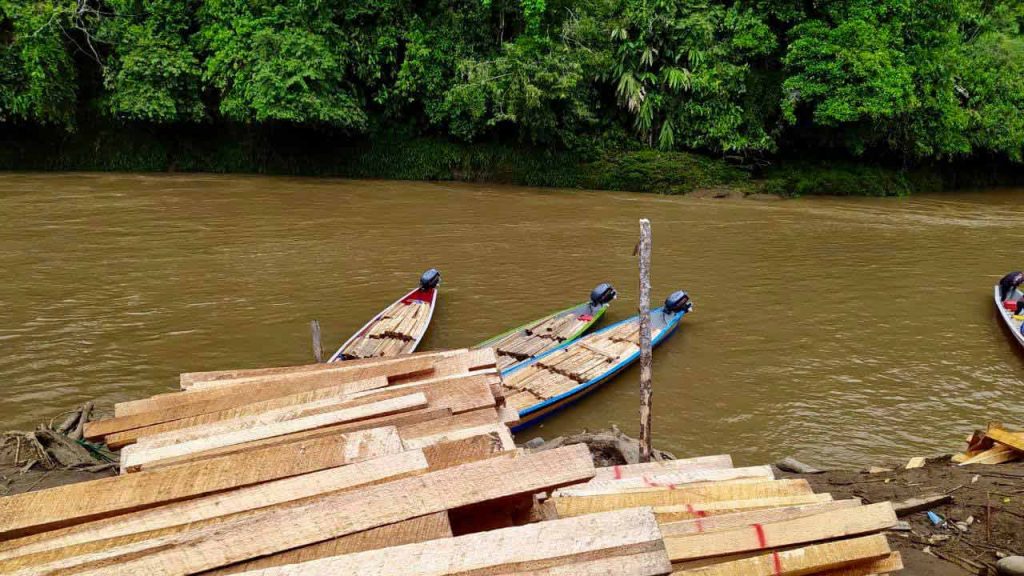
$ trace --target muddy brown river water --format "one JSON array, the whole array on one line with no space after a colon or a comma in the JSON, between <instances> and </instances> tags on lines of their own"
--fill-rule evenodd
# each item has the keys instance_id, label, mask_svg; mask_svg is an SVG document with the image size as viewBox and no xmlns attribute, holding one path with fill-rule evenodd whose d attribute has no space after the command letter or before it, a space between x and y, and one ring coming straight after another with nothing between
<instances>
[{"instance_id":1,"label":"muddy brown river water","mask_svg":"<svg viewBox=\"0 0 1024 576\"><path fill-rule=\"evenodd\" d=\"M677 288L689 289L697 309L655 354L655 435L658 446L681 454L732 453L739 463L759 463L790 454L819 465L853 466L884 456L906 457L952 451L972 428L994 419L1024 425L1024 356L997 322L990 287L1005 271L1024 267L1024 223L1019 200L1024 189L895 199L709 200L620 193L543 190L485 185L196 175L8 174L0 174L0 416L3 428L26 428L90 398L109 411L112 403L176 389L178 372L309 362L308 320L318 318L331 351L370 317L414 285L420 271L435 265L445 275L438 309L421 349L467 346L535 317L585 299L592 285L609 280L620 290L604 324L635 313L637 218L647 216L654 223L653 292L658 301ZM519 441L617 424L631 434L637 430L638 374L633 368L569 409L518 436Z\"/></svg>"}]
</instances>

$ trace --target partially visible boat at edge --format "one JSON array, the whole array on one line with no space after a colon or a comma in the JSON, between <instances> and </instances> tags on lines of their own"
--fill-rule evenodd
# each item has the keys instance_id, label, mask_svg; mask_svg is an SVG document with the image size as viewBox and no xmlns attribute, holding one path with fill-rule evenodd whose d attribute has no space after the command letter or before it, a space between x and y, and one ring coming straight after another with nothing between
<instances>
[{"instance_id":1,"label":"partially visible boat at edge","mask_svg":"<svg viewBox=\"0 0 1024 576\"><path fill-rule=\"evenodd\" d=\"M510 330L476 345L474 349L494 347L497 359L497 368L502 371L509 371L522 364L530 361L540 355L574 340L581 336L601 318L617 295L615 290L609 283L603 283L592 289L589 301L559 311Z\"/></svg>"},{"instance_id":2,"label":"partially visible boat at edge","mask_svg":"<svg viewBox=\"0 0 1024 576\"><path fill-rule=\"evenodd\" d=\"M513 430L520 430L565 407L595 389L639 359L639 316L634 316L554 349L503 373L503 386L507 405L519 411L520 421ZM664 306L651 311L651 332L652 346L657 346L677 329L682 318L693 309L687 292L677 291L667 298Z\"/></svg>"},{"instance_id":3,"label":"partially visible boat at edge","mask_svg":"<svg viewBox=\"0 0 1024 576\"><path fill-rule=\"evenodd\" d=\"M421 276L419 286L399 299L375 316L341 346L328 362L365 358L390 357L414 352L429 326L436 303L441 276L437 269L430 269Z\"/></svg>"},{"instance_id":4,"label":"partially visible boat at edge","mask_svg":"<svg viewBox=\"0 0 1024 576\"><path fill-rule=\"evenodd\" d=\"M1024 346L1024 320L1024 316L1015 316L1014 312L1008 309L1000 297L1000 287L997 283L994 287L994 298L997 310L1006 325L1021 346ZM1020 300L1024 300L1024 292L1019 288L1015 288L1007 300L1007 302L1015 302Z\"/></svg>"}]
</instances>

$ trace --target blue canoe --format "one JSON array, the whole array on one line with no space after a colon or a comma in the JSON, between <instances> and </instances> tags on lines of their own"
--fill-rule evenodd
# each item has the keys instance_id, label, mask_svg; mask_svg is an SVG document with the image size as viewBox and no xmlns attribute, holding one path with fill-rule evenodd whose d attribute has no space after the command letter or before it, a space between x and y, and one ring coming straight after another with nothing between
<instances>
[{"instance_id":1,"label":"blue canoe","mask_svg":"<svg viewBox=\"0 0 1024 576\"><path fill-rule=\"evenodd\" d=\"M530 361L502 372L503 386L507 404L519 412L520 421L512 430L520 430L565 407L593 390L639 359L639 316L634 316L552 350ZM651 311L652 345L657 346L677 329L682 318L693 309L686 292L676 292L666 301L666 305Z\"/></svg>"}]
</instances>

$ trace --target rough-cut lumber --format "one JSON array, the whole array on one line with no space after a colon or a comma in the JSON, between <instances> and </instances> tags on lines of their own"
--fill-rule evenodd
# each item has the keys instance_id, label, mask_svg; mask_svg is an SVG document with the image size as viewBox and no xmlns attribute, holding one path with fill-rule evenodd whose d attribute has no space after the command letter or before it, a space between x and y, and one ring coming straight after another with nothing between
<instances>
[{"instance_id":1,"label":"rough-cut lumber","mask_svg":"<svg viewBox=\"0 0 1024 576\"><path fill-rule=\"evenodd\" d=\"M719 501L756 499L811 494L811 488L804 479L757 482L725 482L701 485L685 486L675 490L670 490L575 497L553 497L559 516L564 517L639 506L662 506L683 505Z\"/></svg>"},{"instance_id":2,"label":"rough-cut lumber","mask_svg":"<svg viewBox=\"0 0 1024 576\"><path fill-rule=\"evenodd\" d=\"M753 511L703 516L692 519L672 522L659 523L663 536L680 536L725 530L756 524L763 524L815 515L830 511L853 508L862 505L859 499L849 499L799 506L761 509Z\"/></svg>"},{"instance_id":3,"label":"rough-cut lumber","mask_svg":"<svg viewBox=\"0 0 1024 576\"><path fill-rule=\"evenodd\" d=\"M382 381L379 377L329 387L344 386L349 400L373 398L379 400L421 391L426 394L431 407L451 407L454 412L467 411L495 405L495 399L489 388L495 380L500 382L500 377L492 371L486 371L418 380L414 383L390 386L384 389L380 385ZM187 399L180 401L178 405L150 412L116 418L106 422L116 422L101 430L104 434L110 433L112 428L127 429L138 428L235 408L249 404L318 389L287 383L268 382L225 391L217 389L174 394Z\"/></svg>"},{"instance_id":4,"label":"rough-cut lumber","mask_svg":"<svg viewBox=\"0 0 1024 576\"><path fill-rule=\"evenodd\" d=\"M665 543L669 556L673 562L795 545L874 532L893 526L897 520L890 504L886 502L843 510L825 512L811 516L764 524L756 524L739 528L709 533L679 536L665 536Z\"/></svg>"},{"instance_id":5,"label":"rough-cut lumber","mask_svg":"<svg viewBox=\"0 0 1024 576\"><path fill-rule=\"evenodd\" d=\"M493 408L496 404L496 398L493 393L492 386L501 381L500 376L492 371L422 380L406 384L390 386L384 389L353 393L351 399L370 398L379 399L417 392L426 394L431 407L449 407L455 414L487 408Z\"/></svg>"},{"instance_id":6,"label":"rough-cut lumber","mask_svg":"<svg viewBox=\"0 0 1024 576\"><path fill-rule=\"evenodd\" d=\"M451 411L447 409L432 410L428 408L394 415L335 425L234 445L156 462L146 466L146 469L153 469L222 456L270 446L277 446L361 430L389 426L400 426L423 421L451 416Z\"/></svg>"},{"instance_id":7,"label":"rough-cut lumber","mask_svg":"<svg viewBox=\"0 0 1024 576\"><path fill-rule=\"evenodd\" d=\"M248 369L239 369L184 373L180 374L179 378L182 389L187 389L197 382L205 382L263 376L278 376L290 373L312 372L340 367L340 363L321 364L314 364ZM387 359L383 361L401 361L413 358L440 358L452 356L469 352L465 348L455 350L421 352ZM347 360L343 366L352 366L382 363L381 359Z\"/></svg>"},{"instance_id":8,"label":"rough-cut lumber","mask_svg":"<svg viewBox=\"0 0 1024 576\"><path fill-rule=\"evenodd\" d=\"M244 405L228 409L133 429L106 435L104 439L109 448L118 449L146 438L174 431L262 414L305 404L326 400L345 399L346 405L357 405L373 401L373 399L347 400L346 385L322 388Z\"/></svg>"},{"instance_id":9,"label":"rough-cut lumber","mask_svg":"<svg viewBox=\"0 0 1024 576\"><path fill-rule=\"evenodd\" d=\"M294 394L299 392L312 390L314 388L300 388L276 387L267 385L258 389L254 387L226 392L214 391L210 394L190 393L175 393L174 396L188 397L172 404L150 411L127 414L115 414L114 418L90 422L86 425L85 434L86 439L100 439L112 434L212 412L217 412L251 403ZM343 393L350 394L381 387L386 384L386 379L378 378L336 384L333 386L343 386Z\"/></svg>"},{"instance_id":10,"label":"rough-cut lumber","mask_svg":"<svg viewBox=\"0 0 1024 576\"><path fill-rule=\"evenodd\" d=\"M979 464L992 465L1015 461L1019 459L1024 455L1010 447L1002 444L998 444L990 448L980 452L962 460L958 465L962 466Z\"/></svg>"},{"instance_id":11,"label":"rough-cut lumber","mask_svg":"<svg viewBox=\"0 0 1024 576\"><path fill-rule=\"evenodd\" d=\"M441 576L466 573L480 574L515 570L520 572L563 564L662 551L659 574L672 570L664 555L656 523L650 510L641 508L586 516L462 536L454 538L371 551L249 573L247 576L270 576L358 574L362 576L388 576L398 573L408 576Z\"/></svg>"},{"instance_id":12,"label":"rough-cut lumber","mask_svg":"<svg viewBox=\"0 0 1024 576\"><path fill-rule=\"evenodd\" d=\"M185 374L181 375L182 389L197 389L245 384L267 379L322 372L335 373L356 369L365 376L386 375L392 380L411 375L443 375L496 367L496 357L491 349L472 350L460 349L437 352L424 352L384 359L380 358L362 359L331 363L300 366ZM123 403L127 409L130 403Z\"/></svg>"},{"instance_id":13,"label":"rough-cut lumber","mask_svg":"<svg viewBox=\"0 0 1024 576\"><path fill-rule=\"evenodd\" d=\"M1010 432L999 427L992 426L986 431L986 436L999 443L1014 449L1019 452L1024 452L1024 433L1018 433Z\"/></svg>"},{"instance_id":14,"label":"rough-cut lumber","mask_svg":"<svg viewBox=\"0 0 1024 576\"><path fill-rule=\"evenodd\" d=\"M376 446L361 446L355 455L346 435L333 436L295 443L284 447L274 446L136 474L101 479L0 498L0 538L11 538L85 522L201 495L334 467L401 451L397 430L392 428L394 440Z\"/></svg>"},{"instance_id":15,"label":"rough-cut lumber","mask_svg":"<svg viewBox=\"0 0 1024 576\"><path fill-rule=\"evenodd\" d=\"M894 512L900 517L908 515L913 513L925 511L938 506L951 502L953 499L952 495L947 494L933 495L912 498L893 504Z\"/></svg>"},{"instance_id":16,"label":"rough-cut lumber","mask_svg":"<svg viewBox=\"0 0 1024 576\"><path fill-rule=\"evenodd\" d=\"M467 373L469 360L475 354L465 354L458 357L449 358L441 364L436 364L433 360L413 357L404 360L388 361L381 365L367 365L346 367L346 363L335 363L339 367L320 372L259 379L252 381L231 381L239 384L205 388L154 396L150 398L115 405L115 416L119 417L159 413L173 410L174 417L161 420L165 421L229 408L240 405L315 389L359 382L386 376L390 385L398 384L412 378L418 379L435 378Z\"/></svg>"},{"instance_id":17,"label":"rough-cut lumber","mask_svg":"<svg viewBox=\"0 0 1024 576\"><path fill-rule=\"evenodd\" d=\"M370 529L424 515L518 494L532 494L593 477L594 470L588 448L579 445L511 459L494 458L364 488L357 495L347 492L329 494L295 504L284 504L258 510L240 518L182 533L159 537L38 567L32 574L65 574L69 572L96 575L145 574L154 576L168 574L192 574Z\"/></svg>"},{"instance_id":18,"label":"rough-cut lumber","mask_svg":"<svg viewBox=\"0 0 1024 576\"><path fill-rule=\"evenodd\" d=\"M655 506L654 510L660 524L694 519L708 516L784 507L825 503L833 500L830 494L823 494L804 494L793 496L774 497L727 501L705 502L694 504Z\"/></svg>"},{"instance_id":19,"label":"rough-cut lumber","mask_svg":"<svg viewBox=\"0 0 1024 576\"><path fill-rule=\"evenodd\" d=\"M261 569L300 563L342 555L445 538L449 538L453 536L446 511L427 515L344 536L298 548L243 562L203 573L203 576L223 576L248 572Z\"/></svg>"},{"instance_id":20,"label":"rough-cut lumber","mask_svg":"<svg viewBox=\"0 0 1024 576\"><path fill-rule=\"evenodd\" d=\"M488 458L498 454L506 454L513 457L516 452L506 452L502 440L494 435L481 435L454 441L441 443L422 448L432 471L464 464Z\"/></svg>"},{"instance_id":21,"label":"rough-cut lumber","mask_svg":"<svg viewBox=\"0 0 1024 576\"><path fill-rule=\"evenodd\" d=\"M689 484L746 479L774 479L774 474L770 466L756 466L721 470L708 470L689 472L677 472L628 478L597 481L593 480L585 484L560 489L554 496L584 496L650 490L664 490L675 489Z\"/></svg>"},{"instance_id":22,"label":"rough-cut lumber","mask_svg":"<svg viewBox=\"0 0 1024 576\"><path fill-rule=\"evenodd\" d=\"M720 563L693 569L676 571L674 575L698 576L801 576L844 567L867 561L883 559L888 557L891 551L883 534L863 537L787 550L771 552L739 560Z\"/></svg>"},{"instance_id":23,"label":"rough-cut lumber","mask_svg":"<svg viewBox=\"0 0 1024 576\"><path fill-rule=\"evenodd\" d=\"M598 468L593 482L604 480L620 479L677 472L686 472L700 470L723 469L732 468L734 464L730 455L714 455L709 456L626 465Z\"/></svg>"},{"instance_id":24,"label":"rough-cut lumber","mask_svg":"<svg viewBox=\"0 0 1024 576\"><path fill-rule=\"evenodd\" d=\"M463 413L442 419L431 420L399 427L399 432L403 439L422 437L489 424L502 423L498 412L493 406Z\"/></svg>"},{"instance_id":25,"label":"rough-cut lumber","mask_svg":"<svg viewBox=\"0 0 1024 576\"><path fill-rule=\"evenodd\" d=\"M368 405L345 409L231 431L206 437L200 437L182 442L153 447L138 444L124 448L121 463L122 470L133 471L141 469L144 465L206 451L343 423L366 418L425 407L428 402L423 394L413 394ZM388 428L358 431L350 433L353 438L360 438L362 442L376 442L375 430L391 430Z\"/></svg>"},{"instance_id":26,"label":"rough-cut lumber","mask_svg":"<svg viewBox=\"0 0 1024 576\"><path fill-rule=\"evenodd\" d=\"M213 518L363 485L425 471L429 465L423 451L407 451L362 462L272 481L174 503L0 543L0 560L132 534L139 534L178 525L194 523Z\"/></svg>"},{"instance_id":27,"label":"rough-cut lumber","mask_svg":"<svg viewBox=\"0 0 1024 576\"><path fill-rule=\"evenodd\" d=\"M665 563L664 555L661 551L651 552L584 561L571 564L566 564L539 569L519 570L509 572L501 571L493 573L494 576L659 576L667 573Z\"/></svg>"},{"instance_id":28,"label":"rough-cut lumber","mask_svg":"<svg viewBox=\"0 0 1024 576\"><path fill-rule=\"evenodd\" d=\"M899 571L904 568L901 556L899 552L892 552L885 558L860 562L848 566L844 568L838 568L818 573L816 576L871 576Z\"/></svg>"},{"instance_id":29,"label":"rough-cut lumber","mask_svg":"<svg viewBox=\"0 0 1024 576\"><path fill-rule=\"evenodd\" d=\"M507 426L502 423L495 423L438 433L432 435L403 439L403 445L408 449L422 448L429 445L445 442L449 442L481 435L489 435L498 439L504 450L515 450L516 446Z\"/></svg>"},{"instance_id":30,"label":"rough-cut lumber","mask_svg":"<svg viewBox=\"0 0 1024 576\"><path fill-rule=\"evenodd\" d=\"M405 403L406 399L395 404L393 399L389 398L382 400L370 396L351 400L347 395L336 393L324 397L278 407L269 407L270 402L256 403L266 408L259 411L251 410L249 414L228 418L197 423L191 426L177 428L162 432L146 433L138 439L137 445L151 448L169 445L223 433L235 431L262 425L345 409L351 410L352 421L412 410ZM318 394L319 390L313 392L285 397L290 399ZM171 425L192 419L184 419L164 424ZM206 414L194 419L202 419L212 415ZM382 405L378 402L389 402Z\"/></svg>"}]
</instances>

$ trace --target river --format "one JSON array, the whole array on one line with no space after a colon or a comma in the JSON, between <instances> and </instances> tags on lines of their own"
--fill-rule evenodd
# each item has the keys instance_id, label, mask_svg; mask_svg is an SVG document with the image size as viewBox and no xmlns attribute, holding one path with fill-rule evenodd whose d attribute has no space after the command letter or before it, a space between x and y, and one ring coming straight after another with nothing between
<instances>
[{"instance_id":1,"label":"river","mask_svg":"<svg viewBox=\"0 0 1024 576\"><path fill-rule=\"evenodd\" d=\"M26 428L90 399L108 411L112 403L176 389L178 372L309 362L309 319L321 320L326 348L332 349L378 311L414 285L421 270L436 265L445 277L437 311L421 350L468 346L528 320L585 299L592 285L609 280L620 292L604 323L635 314L637 218L649 217L653 227L653 296L659 301L676 288L689 290L697 309L655 354L654 434L657 445L680 455L732 453L738 463L764 463L789 454L823 466L860 466L881 457L927 455L959 449L967 433L991 420L1024 425L1024 357L995 317L990 288L1004 272L1023 267L1021 189L884 199L719 200L465 184L196 175L6 174L0 174L0 372L3 428ZM631 434L637 432L638 374L633 368L569 409L518 436L519 441L617 424Z\"/></svg>"}]
</instances>

